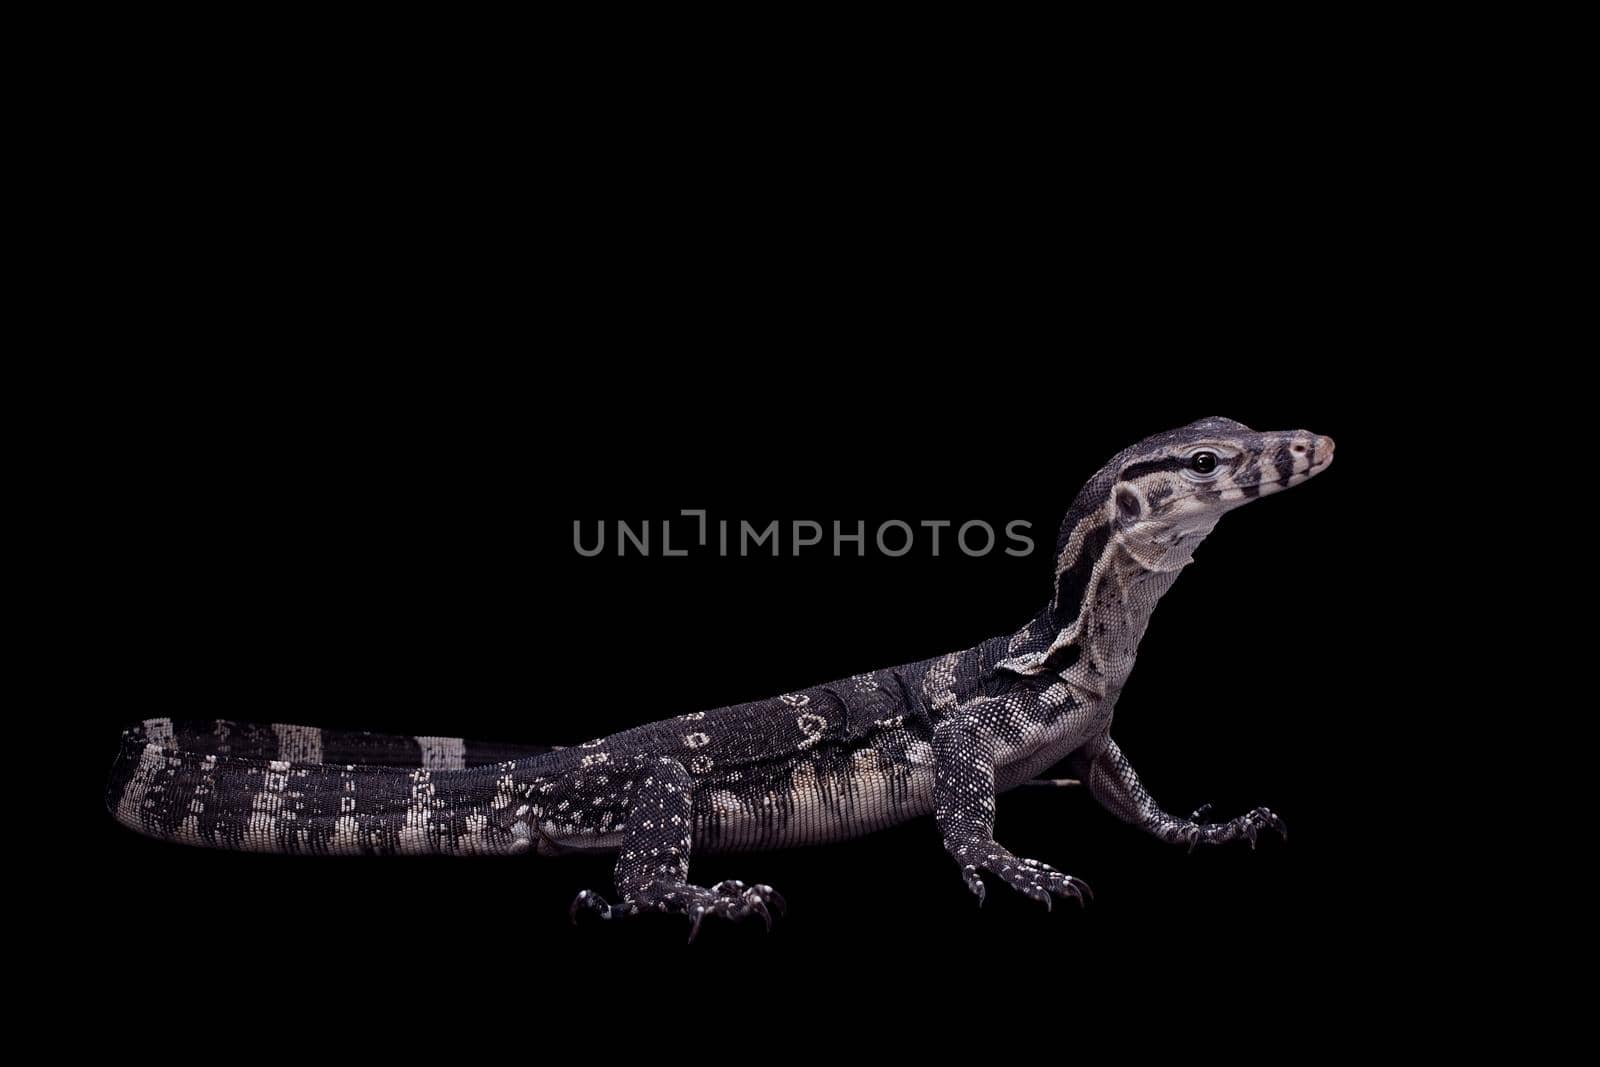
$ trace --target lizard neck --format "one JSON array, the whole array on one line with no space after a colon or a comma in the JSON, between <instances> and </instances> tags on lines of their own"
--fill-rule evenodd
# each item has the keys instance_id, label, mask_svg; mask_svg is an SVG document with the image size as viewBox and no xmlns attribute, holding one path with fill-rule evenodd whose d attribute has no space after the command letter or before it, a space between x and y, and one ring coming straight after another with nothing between
<instances>
[{"instance_id":1,"label":"lizard neck","mask_svg":"<svg viewBox=\"0 0 1600 1067\"><path fill-rule=\"evenodd\" d=\"M1208 531L1193 531L1178 541L1141 539L1119 529L1111 515L1089 517L1071 536L1063 535L1064 553L1057 567L1057 595L1030 623L1007 639L1007 656L996 665L1000 669L1028 676L1055 675L1076 686L1109 697L1120 691L1134 665L1137 649L1157 603L1192 559L1193 549Z\"/></svg>"},{"instance_id":2,"label":"lizard neck","mask_svg":"<svg viewBox=\"0 0 1600 1067\"><path fill-rule=\"evenodd\" d=\"M1177 579L1183 565L1152 567L1126 544L1114 539L1099 577L1080 610L1080 623L1071 639L1083 649L1078 659L1085 673L1101 682L1109 694L1119 692L1133 668L1138 647L1157 603Z\"/></svg>"}]
</instances>

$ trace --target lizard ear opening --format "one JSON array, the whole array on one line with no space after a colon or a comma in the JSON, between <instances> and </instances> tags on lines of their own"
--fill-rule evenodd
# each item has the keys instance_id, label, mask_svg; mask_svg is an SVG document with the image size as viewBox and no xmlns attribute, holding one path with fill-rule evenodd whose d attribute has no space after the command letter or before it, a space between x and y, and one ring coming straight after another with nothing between
<instances>
[{"instance_id":1,"label":"lizard ear opening","mask_svg":"<svg viewBox=\"0 0 1600 1067\"><path fill-rule=\"evenodd\" d=\"M1126 524L1137 521L1143 515L1143 505L1137 493L1128 487L1120 487L1116 494L1116 503L1119 520Z\"/></svg>"}]
</instances>

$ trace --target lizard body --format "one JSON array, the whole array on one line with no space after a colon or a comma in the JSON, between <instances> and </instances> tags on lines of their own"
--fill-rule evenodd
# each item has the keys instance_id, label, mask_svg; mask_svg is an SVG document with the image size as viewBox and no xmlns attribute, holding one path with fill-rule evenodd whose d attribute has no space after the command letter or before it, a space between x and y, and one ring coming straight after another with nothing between
<instances>
[{"instance_id":1,"label":"lizard body","mask_svg":"<svg viewBox=\"0 0 1600 1067\"><path fill-rule=\"evenodd\" d=\"M1217 844L1284 826L1264 807L1220 825L1169 815L1156 805L1109 735L1113 712L1152 610L1223 513L1312 477L1332 461L1333 441L1301 431L1259 434L1231 420L1211 418L1145 440L1117 455L1081 489L1060 528L1051 600L1025 627L960 651L763 700L677 716L564 748L479 744L458 739L339 733L298 726L149 720L127 732L106 793L109 809L124 825L153 836L204 846L295 853L504 854L615 851L618 905L586 890L573 904L613 918L653 910L685 913L698 929L704 915L770 917L767 904L782 901L770 887L727 882L706 889L687 882L690 852L728 852L838 841L933 813L969 888L982 900L984 870L1048 906L1053 894L1082 898L1086 885L1039 862L1016 857L993 840L994 798L1064 759L1100 803L1123 819L1169 842Z\"/></svg>"}]
</instances>

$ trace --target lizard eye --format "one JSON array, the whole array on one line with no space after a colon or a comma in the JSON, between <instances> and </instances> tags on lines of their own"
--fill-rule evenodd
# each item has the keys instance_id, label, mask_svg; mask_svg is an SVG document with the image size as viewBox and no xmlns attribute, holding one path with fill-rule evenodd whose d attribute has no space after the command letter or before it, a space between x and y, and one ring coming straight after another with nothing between
<instances>
[{"instance_id":1,"label":"lizard eye","mask_svg":"<svg viewBox=\"0 0 1600 1067\"><path fill-rule=\"evenodd\" d=\"M1200 474L1209 474L1215 471L1217 463L1217 454L1207 451L1200 451L1189 457L1189 468L1193 471Z\"/></svg>"}]
</instances>

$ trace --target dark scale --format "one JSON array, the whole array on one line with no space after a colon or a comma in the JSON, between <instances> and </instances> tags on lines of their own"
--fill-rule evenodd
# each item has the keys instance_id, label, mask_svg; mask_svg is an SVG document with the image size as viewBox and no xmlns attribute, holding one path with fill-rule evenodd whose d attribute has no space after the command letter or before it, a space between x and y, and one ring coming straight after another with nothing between
<instances>
[{"instance_id":1,"label":"dark scale","mask_svg":"<svg viewBox=\"0 0 1600 1067\"><path fill-rule=\"evenodd\" d=\"M985 872L1048 906L1055 896L1084 900L1085 883L1037 861L1016 856L993 839L995 797L1064 759L1108 811L1163 840L1193 846L1255 839L1264 827L1283 833L1282 820L1263 807L1221 824L1167 814L1156 804L1110 736L1113 712L1152 610L1223 513L1312 477L1332 461L1333 441L1301 431L1260 434L1232 420L1211 418L1145 440L1117 455L1081 489L1062 522L1050 599L1024 628L963 650L754 702L680 716L564 748L336 732L292 725L150 720L127 731L107 789L107 806L122 823L153 836L207 847L316 854L539 854L602 850L617 854L614 903L587 889L572 905L610 919L655 910L685 914L696 932L705 916L771 919L783 902L771 887L730 881L703 888L688 881L691 855L838 841L932 814L967 886L983 900Z\"/></svg>"}]
</instances>

